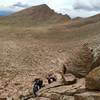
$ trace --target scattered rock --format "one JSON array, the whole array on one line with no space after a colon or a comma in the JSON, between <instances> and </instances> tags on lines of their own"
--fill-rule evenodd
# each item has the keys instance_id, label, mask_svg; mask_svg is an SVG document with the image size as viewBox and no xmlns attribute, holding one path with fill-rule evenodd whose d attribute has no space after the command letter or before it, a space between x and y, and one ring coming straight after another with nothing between
<instances>
[{"instance_id":1,"label":"scattered rock","mask_svg":"<svg viewBox=\"0 0 100 100\"><path fill-rule=\"evenodd\" d=\"M94 69L87 75L86 80L86 88L92 90L100 90L100 67L98 67Z\"/></svg>"},{"instance_id":2,"label":"scattered rock","mask_svg":"<svg viewBox=\"0 0 100 100\"><path fill-rule=\"evenodd\" d=\"M64 65L65 67L66 65L66 71L67 69L66 73L70 72L71 73L80 78L81 77L82 77L86 76L91 69L91 65L93 62L93 52L89 46L87 45L89 44L84 44L83 46L75 50L75 52L73 54Z\"/></svg>"},{"instance_id":3,"label":"scattered rock","mask_svg":"<svg viewBox=\"0 0 100 100\"><path fill-rule=\"evenodd\" d=\"M86 93L77 94L74 96L75 100L100 100L100 92L84 92Z\"/></svg>"}]
</instances>

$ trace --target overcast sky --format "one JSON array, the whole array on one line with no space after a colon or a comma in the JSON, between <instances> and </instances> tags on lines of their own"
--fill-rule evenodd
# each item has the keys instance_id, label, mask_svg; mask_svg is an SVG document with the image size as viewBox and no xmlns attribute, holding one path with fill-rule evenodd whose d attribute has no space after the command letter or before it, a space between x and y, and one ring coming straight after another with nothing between
<instances>
[{"instance_id":1,"label":"overcast sky","mask_svg":"<svg viewBox=\"0 0 100 100\"><path fill-rule=\"evenodd\" d=\"M46 4L51 8L55 10L57 12L70 15L72 17L87 17L100 13L100 0L0 0L0 11L4 10L5 11L16 11L32 6L42 4Z\"/></svg>"}]
</instances>

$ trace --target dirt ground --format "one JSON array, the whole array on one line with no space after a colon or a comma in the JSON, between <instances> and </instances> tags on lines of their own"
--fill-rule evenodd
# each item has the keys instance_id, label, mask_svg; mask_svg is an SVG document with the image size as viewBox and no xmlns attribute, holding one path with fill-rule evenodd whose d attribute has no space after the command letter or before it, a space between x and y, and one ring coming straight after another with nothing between
<instances>
[{"instance_id":1,"label":"dirt ground","mask_svg":"<svg viewBox=\"0 0 100 100\"><path fill-rule=\"evenodd\" d=\"M49 72L61 70L62 66L62 65L67 59L74 49L75 48L82 44L86 42L88 42L91 47L94 47L99 45L99 35L100 29L99 29L95 32L96 28L94 31L93 26L93 25L88 26L88 25L81 27L71 27L69 28L67 24L62 24L51 25L40 27L41 26L35 27L20 27L0 25L0 97L9 95L18 96L25 93L29 92L30 89L31 91L32 82L36 77L40 77L45 78L45 77Z\"/></svg>"}]
</instances>

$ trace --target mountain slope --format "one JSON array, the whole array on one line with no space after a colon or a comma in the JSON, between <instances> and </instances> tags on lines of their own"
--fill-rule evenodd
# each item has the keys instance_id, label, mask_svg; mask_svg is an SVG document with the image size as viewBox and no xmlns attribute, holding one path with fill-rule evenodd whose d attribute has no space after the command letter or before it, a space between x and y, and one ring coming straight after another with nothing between
<instances>
[{"instance_id":1,"label":"mountain slope","mask_svg":"<svg viewBox=\"0 0 100 100\"><path fill-rule=\"evenodd\" d=\"M66 22L71 19L70 18L69 16L65 16L57 13L51 9L45 4L37 6L35 6L28 8L24 10L18 12L6 17L2 18L2 19L5 23L12 24L27 25L38 25L42 24L41 25L45 24L49 24L60 23Z\"/></svg>"}]
</instances>

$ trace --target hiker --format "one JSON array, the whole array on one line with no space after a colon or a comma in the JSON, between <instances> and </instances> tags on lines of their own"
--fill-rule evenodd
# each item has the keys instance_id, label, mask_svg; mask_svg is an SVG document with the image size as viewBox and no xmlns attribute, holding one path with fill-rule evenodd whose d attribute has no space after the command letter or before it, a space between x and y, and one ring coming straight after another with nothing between
<instances>
[{"instance_id":1,"label":"hiker","mask_svg":"<svg viewBox=\"0 0 100 100\"><path fill-rule=\"evenodd\" d=\"M36 98L37 94L36 94L39 90L40 89L41 89L43 85L43 80L39 78L37 78L32 82L34 83L33 88L33 92Z\"/></svg>"},{"instance_id":2,"label":"hiker","mask_svg":"<svg viewBox=\"0 0 100 100\"><path fill-rule=\"evenodd\" d=\"M49 84L50 84L55 81L57 80L55 75L51 74L49 74L47 78Z\"/></svg>"}]
</instances>

